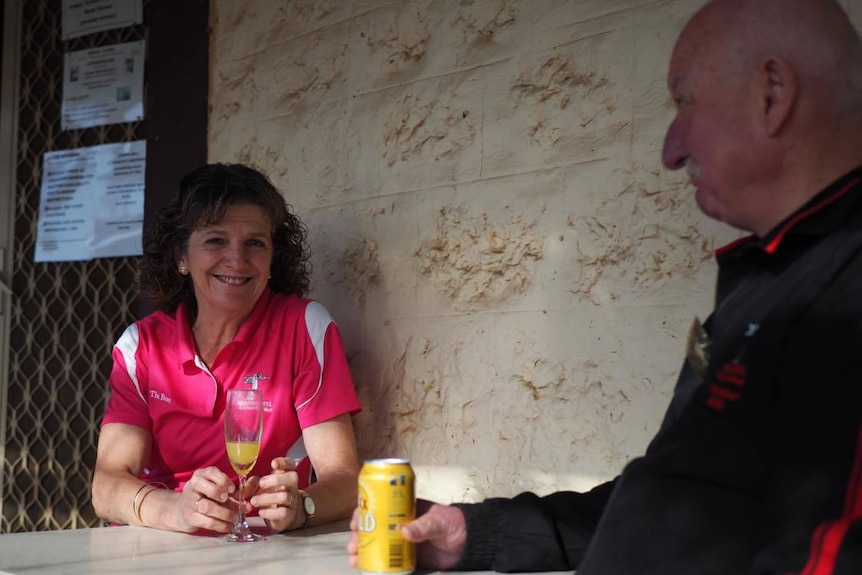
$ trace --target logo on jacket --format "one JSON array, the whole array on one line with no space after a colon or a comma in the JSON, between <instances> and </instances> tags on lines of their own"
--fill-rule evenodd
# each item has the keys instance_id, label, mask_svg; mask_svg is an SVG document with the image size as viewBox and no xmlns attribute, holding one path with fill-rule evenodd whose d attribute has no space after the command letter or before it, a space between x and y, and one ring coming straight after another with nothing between
<instances>
[{"instance_id":1,"label":"logo on jacket","mask_svg":"<svg viewBox=\"0 0 862 575\"><path fill-rule=\"evenodd\" d=\"M746 368L744 364L727 362L720 368L707 388L708 395L707 406L719 411L723 410L728 402L736 402L741 396L741 391L745 384L746 374Z\"/></svg>"},{"instance_id":2,"label":"logo on jacket","mask_svg":"<svg viewBox=\"0 0 862 575\"><path fill-rule=\"evenodd\" d=\"M753 322L748 324L744 335L746 338L750 338L754 336L760 327L759 324Z\"/></svg>"},{"instance_id":3,"label":"logo on jacket","mask_svg":"<svg viewBox=\"0 0 862 575\"><path fill-rule=\"evenodd\" d=\"M759 322L749 322L742 333L744 339L734 358L724 363L712 379L707 388L707 406L717 411L722 411L729 402L734 402L740 399L746 379L747 371L742 359L745 355L751 342L760 329Z\"/></svg>"},{"instance_id":4,"label":"logo on jacket","mask_svg":"<svg viewBox=\"0 0 862 575\"><path fill-rule=\"evenodd\" d=\"M249 376L248 376L243 379L243 383L247 384L252 386L252 389L258 389L259 387L258 382L265 380L269 380L270 378L260 373L255 373Z\"/></svg>"}]
</instances>

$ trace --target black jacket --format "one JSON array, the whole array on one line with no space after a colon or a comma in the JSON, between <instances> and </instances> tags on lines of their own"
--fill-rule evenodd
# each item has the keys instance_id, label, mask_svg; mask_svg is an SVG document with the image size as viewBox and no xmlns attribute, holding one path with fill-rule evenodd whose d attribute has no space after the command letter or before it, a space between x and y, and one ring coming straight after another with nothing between
<instances>
[{"instance_id":1,"label":"black jacket","mask_svg":"<svg viewBox=\"0 0 862 575\"><path fill-rule=\"evenodd\" d=\"M492 569L505 572L577 569L577 575L725 575L811 573L862 573L854 541L862 541L862 460L859 441L862 406L862 171L860 167L828 187L762 239L746 238L720 251L716 308L705 325L711 341L710 360L702 380L687 363L681 371L670 406L661 427L644 456L633 460L616 480L586 493L563 492L540 498L528 492L512 499L490 499L475 505L462 505L468 528L467 552L458 569ZM842 548L837 562L833 551Z\"/></svg>"}]
</instances>

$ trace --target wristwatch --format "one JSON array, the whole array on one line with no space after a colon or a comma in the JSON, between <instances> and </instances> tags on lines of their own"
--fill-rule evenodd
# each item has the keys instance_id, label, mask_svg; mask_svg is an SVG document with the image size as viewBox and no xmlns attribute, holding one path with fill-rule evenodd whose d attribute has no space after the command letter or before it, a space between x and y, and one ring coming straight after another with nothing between
<instances>
[{"instance_id":1,"label":"wristwatch","mask_svg":"<svg viewBox=\"0 0 862 575\"><path fill-rule=\"evenodd\" d=\"M302 528L308 527L311 521L315 516L316 507L313 499L310 494L303 490L299 490L298 492L302 500L302 507L305 514L305 519Z\"/></svg>"}]
</instances>

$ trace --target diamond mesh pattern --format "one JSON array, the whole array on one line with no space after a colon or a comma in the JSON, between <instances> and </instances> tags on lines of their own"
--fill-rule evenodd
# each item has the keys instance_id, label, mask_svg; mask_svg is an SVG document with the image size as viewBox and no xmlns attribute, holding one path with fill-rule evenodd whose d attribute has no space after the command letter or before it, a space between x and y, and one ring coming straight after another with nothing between
<instances>
[{"instance_id":1,"label":"diamond mesh pattern","mask_svg":"<svg viewBox=\"0 0 862 575\"><path fill-rule=\"evenodd\" d=\"M90 503L90 485L101 416L107 395L107 381L111 366L111 348L120 331L133 320L137 304L133 287L137 258L107 258L87 262L33 263L43 153L50 151L143 139L142 123L122 124L63 132L60 127L63 56L68 51L144 39L144 26L104 32L62 42L61 37L62 0L23 0L22 11L18 153L12 298L6 442L0 533L87 527L101 524Z\"/></svg>"}]
</instances>

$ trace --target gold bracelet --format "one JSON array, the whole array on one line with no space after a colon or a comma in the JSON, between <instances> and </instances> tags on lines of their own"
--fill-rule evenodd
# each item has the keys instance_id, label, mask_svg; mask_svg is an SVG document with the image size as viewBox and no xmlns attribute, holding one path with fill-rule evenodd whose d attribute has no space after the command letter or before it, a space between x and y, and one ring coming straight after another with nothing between
<instances>
[{"instance_id":1,"label":"gold bracelet","mask_svg":"<svg viewBox=\"0 0 862 575\"><path fill-rule=\"evenodd\" d=\"M133 502L133 512L136 519L143 525L144 523L141 517L140 512L144 500L148 495L154 491L160 489L157 487L146 483L138 489ZM138 498L145 487L153 487L140 498L140 502L138 502Z\"/></svg>"},{"instance_id":2,"label":"gold bracelet","mask_svg":"<svg viewBox=\"0 0 862 575\"><path fill-rule=\"evenodd\" d=\"M138 498L142 490L150 485L144 482L137 490L133 500L133 515L137 518L137 511Z\"/></svg>"},{"instance_id":3,"label":"gold bracelet","mask_svg":"<svg viewBox=\"0 0 862 575\"><path fill-rule=\"evenodd\" d=\"M141 512L143 504L147 496L153 492L160 489L154 485L152 489L143 493L140 503L138 507L138 512L137 517L139 521L140 521L142 525L146 526L146 525L141 516Z\"/></svg>"}]
</instances>

